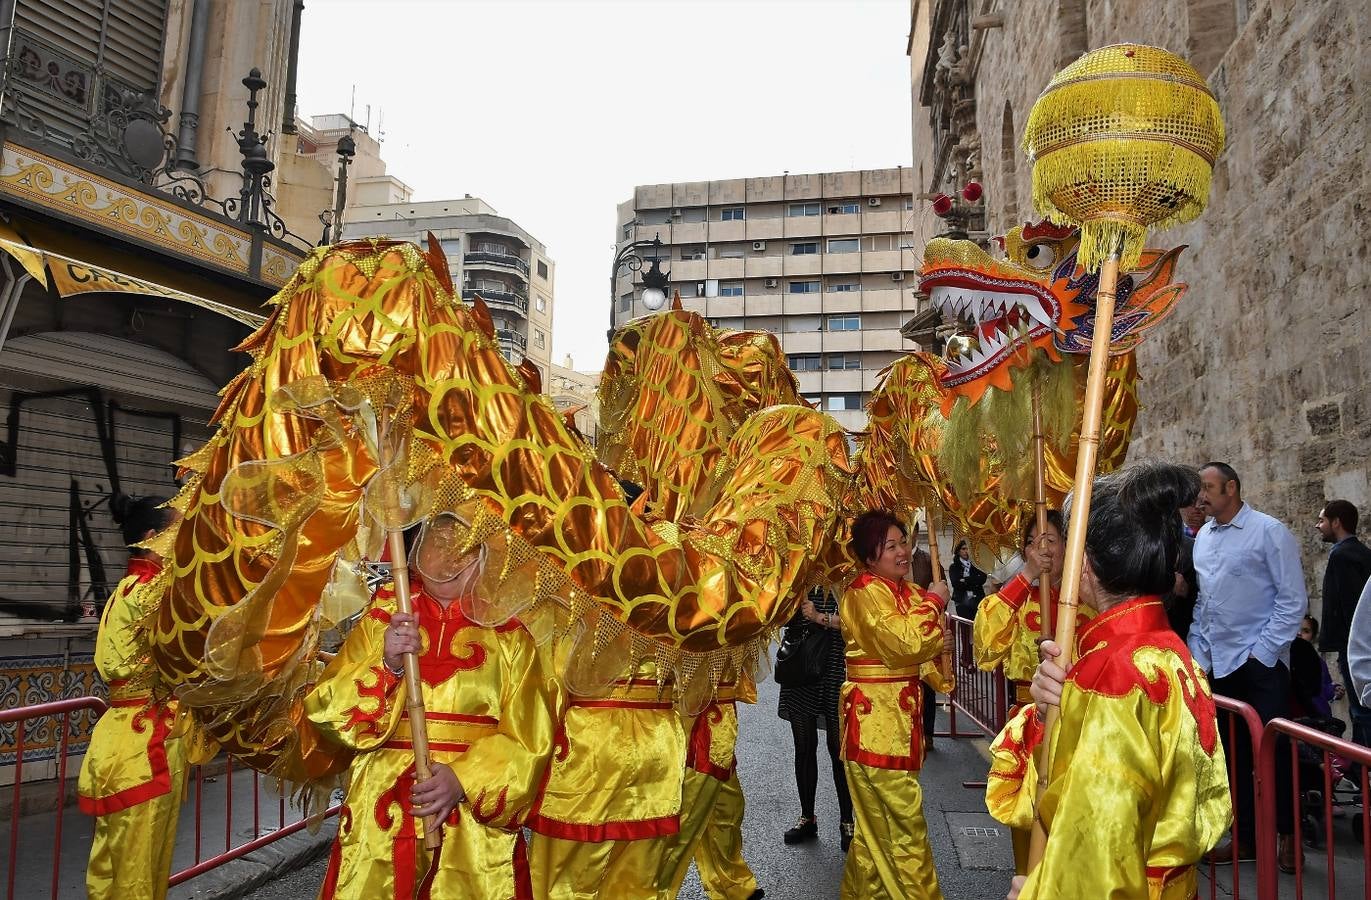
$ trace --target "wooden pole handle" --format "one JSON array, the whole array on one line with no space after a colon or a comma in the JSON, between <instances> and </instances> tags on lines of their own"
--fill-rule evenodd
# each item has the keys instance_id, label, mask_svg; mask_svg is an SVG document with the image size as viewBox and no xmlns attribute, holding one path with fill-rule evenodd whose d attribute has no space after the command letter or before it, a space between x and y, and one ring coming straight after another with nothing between
<instances>
[{"instance_id":1,"label":"wooden pole handle","mask_svg":"<svg viewBox=\"0 0 1371 900\"><path fill-rule=\"evenodd\" d=\"M933 581L946 580L946 574L941 565L940 554L932 506L927 506L925 510L926 530ZM953 671L952 653L945 644L941 655L942 667L952 686L948 691L949 695L955 690L955 675ZM946 609L943 618L944 632L950 623Z\"/></svg>"},{"instance_id":2,"label":"wooden pole handle","mask_svg":"<svg viewBox=\"0 0 1371 900\"><path fill-rule=\"evenodd\" d=\"M416 784L432 778L426 727L426 711L424 706L417 654L407 653L403 654L406 694L406 711L408 716L415 763ZM391 530L387 532L392 577L399 613L413 614L413 604L410 592L408 567L402 531ZM442 843L442 822L435 816L428 816L423 820L424 846L431 851L436 850Z\"/></svg>"},{"instance_id":3,"label":"wooden pole handle","mask_svg":"<svg viewBox=\"0 0 1371 900\"><path fill-rule=\"evenodd\" d=\"M1040 547L1045 538L1047 527L1047 510L1045 476L1045 438L1042 417L1042 386L1039 379L1034 379L1031 396L1035 478L1035 489L1034 500L1036 521L1035 536ZM1040 572L1038 580L1040 638L1045 640L1052 636L1051 595L1051 580L1049 572ZM1035 844L1045 848L1046 833L1040 820L1035 815L1031 831L1030 848ZM1035 750L1035 761L1039 772L1044 771L1046 742L1042 742Z\"/></svg>"},{"instance_id":4,"label":"wooden pole handle","mask_svg":"<svg viewBox=\"0 0 1371 900\"><path fill-rule=\"evenodd\" d=\"M1072 509L1068 530L1062 582L1056 614L1055 641L1065 655L1061 658L1069 665L1073 658L1080 580L1083 569L1085 542L1100 438L1102 410L1121 250L1117 244L1100 269L1093 343L1089 354L1088 375L1078 450ZM1036 807L1048 785L1052 760L1051 743L1059 711L1057 706L1048 706L1047 711L1035 803L1035 823L1040 824ZM1045 850L1046 833L1036 825L1030 842L1028 866L1030 872L1041 860Z\"/></svg>"}]
</instances>

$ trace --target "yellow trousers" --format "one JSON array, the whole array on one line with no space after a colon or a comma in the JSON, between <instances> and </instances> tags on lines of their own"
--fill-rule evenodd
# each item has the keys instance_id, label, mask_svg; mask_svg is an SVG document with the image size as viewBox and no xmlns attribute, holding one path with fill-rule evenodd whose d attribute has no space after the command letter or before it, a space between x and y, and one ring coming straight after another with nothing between
<instances>
[{"instance_id":1,"label":"yellow trousers","mask_svg":"<svg viewBox=\"0 0 1371 900\"><path fill-rule=\"evenodd\" d=\"M922 794L916 772L871 767L851 761L844 762L854 812L855 834L847 856L840 896L845 900L942 900L922 808Z\"/></svg>"},{"instance_id":2,"label":"yellow trousers","mask_svg":"<svg viewBox=\"0 0 1371 900\"><path fill-rule=\"evenodd\" d=\"M658 882L663 897L675 899L694 859L705 894L712 900L746 900L759 886L742 855L742 825L745 807L743 794L735 769L726 782L687 767L683 786L681 832L672 838Z\"/></svg>"},{"instance_id":3,"label":"yellow trousers","mask_svg":"<svg viewBox=\"0 0 1371 900\"><path fill-rule=\"evenodd\" d=\"M633 840L579 841L551 837L534 833L529 850L529 864L534 896L540 900L668 900L676 894L667 894L654 883L664 866L673 836Z\"/></svg>"},{"instance_id":4,"label":"yellow trousers","mask_svg":"<svg viewBox=\"0 0 1371 900\"><path fill-rule=\"evenodd\" d=\"M88 897L92 900L163 900L167 894L180 807L183 798L186 768L181 752L181 741L173 739L166 742L172 784L169 792L121 810L97 816L86 878Z\"/></svg>"}]
</instances>

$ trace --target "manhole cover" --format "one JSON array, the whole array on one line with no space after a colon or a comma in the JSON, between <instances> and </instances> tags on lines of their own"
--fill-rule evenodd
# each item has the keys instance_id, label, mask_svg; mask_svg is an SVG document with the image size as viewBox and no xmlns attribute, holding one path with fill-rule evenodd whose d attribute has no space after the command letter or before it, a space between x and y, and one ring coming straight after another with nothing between
<instances>
[{"instance_id":1,"label":"manhole cover","mask_svg":"<svg viewBox=\"0 0 1371 900\"><path fill-rule=\"evenodd\" d=\"M1007 871L1012 873L1014 866L1012 846L1008 829L983 812L944 812L949 832L958 854L960 864L963 869Z\"/></svg>"}]
</instances>

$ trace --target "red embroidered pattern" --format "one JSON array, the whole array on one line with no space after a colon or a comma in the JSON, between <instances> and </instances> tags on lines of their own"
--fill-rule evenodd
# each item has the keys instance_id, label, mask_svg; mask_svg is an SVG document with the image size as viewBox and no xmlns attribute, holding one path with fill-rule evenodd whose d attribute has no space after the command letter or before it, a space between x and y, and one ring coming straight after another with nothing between
<instances>
[{"instance_id":1,"label":"red embroidered pattern","mask_svg":"<svg viewBox=\"0 0 1371 900\"><path fill-rule=\"evenodd\" d=\"M718 702L710 704L696 719L693 725L687 748L686 766L722 781L728 781L736 764L736 757L730 761L728 767L721 767L714 763L711 754L713 738L713 727L723 721L724 711Z\"/></svg>"},{"instance_id":2,"label":"red embroidered pattern","mask_svg":"<svg viewBox=\"0 0 1371 900\"><path fill-rule=\"evenodd\" d=\"M97 816L115 813L170 793L172 782L165 743L172 730L174 715L169 707L162 705L148 707L136 714L131 721L131 728L136 733L144 733L150 722L152 728L147 747L147 753L151 774L150 780L103 797L92 797L80 796L78 800L80 809L87 814Z\"/></svg>"},{"instance_id":3,"label":"red embroidered pattern","mask_svg":"<svg viewBox=\"0 0 1371 900\"><path fill-rule=\"evenodd\" d=\"M360 699L375 699L377 708L371 712L363 710L360 704L347 709L348 720L342 726L342 730L357 729L358 735L380 735L379 720L385 716L387 709L387 698L390 690L398 680L380 664L367 670L376 676L375 681L368 686L362 678L355 679L354 684Z\"/></svg>"},{"instance_id":4,"label":"red embroidered pattern","mask_svg":"<svg viewBox=\"0 0 1371 900\"><path fill-rule=\"evenodd\" d=\"M1155 705L1165 705L1170 694L1169 671L1179 683L1182 700L1194 718L1202 748L1212 757L1217 741L1217 713L1212 697L1201 685L1199 673L1186 647L1170 628L1160 599L1153 596L1134 599L1114 607L1090 621L1080 633L1079 645L1083 654L1067 678L1081 689L1111 697L1124 697L1137 688ZM1158 671L1153 679L1143 674L1133 661L1135 652L1145 646L1169 651L1175 658L1175 668Z\"/></svg>"}]
</instances>

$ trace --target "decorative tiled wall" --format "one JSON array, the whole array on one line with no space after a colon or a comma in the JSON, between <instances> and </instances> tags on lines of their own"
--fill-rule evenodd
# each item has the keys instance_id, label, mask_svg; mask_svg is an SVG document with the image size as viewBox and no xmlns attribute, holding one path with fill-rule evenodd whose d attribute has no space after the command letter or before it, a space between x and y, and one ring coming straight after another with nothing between
<instances>
[{"instance_id":1,"label":"decorative tiled wall","mask_svg":"<svg viewBox=\"0 0 1371 900\"><path fill-rule=\"evenodd\" d=\"M107 697L106 686L95 670L92 652L86 651L66 655L0 657L0 710L83 696ZM14 765L17 749L18 727L24 726L24 765L56 758L61 738L60 717L47 716L22 723L8 722L0 723L0 766ZM71 714L69 725L69 756L81 756L89 742L96 718L91 710L81 710Z\"/></svg>"}]
</instances>

